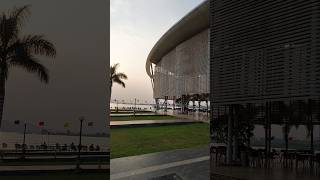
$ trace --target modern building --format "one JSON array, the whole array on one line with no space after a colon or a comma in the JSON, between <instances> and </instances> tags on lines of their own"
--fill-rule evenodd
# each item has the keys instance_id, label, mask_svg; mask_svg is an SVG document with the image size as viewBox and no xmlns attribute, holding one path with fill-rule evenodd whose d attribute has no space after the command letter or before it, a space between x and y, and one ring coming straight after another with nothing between
<instances>
[{"instance_id":1,"label":"modern building","mask_svg":"<svg viewBox=\"0 0 320 180\"><path fill-rule=\"evenodd\" d=\"M312 0L292 0L284 1L262 0L251 1L243 0L232 1L216 0L209 0L204 2L185 16L164 34L152 49L147 59L146 70L151 79L155 99L175 100L189 96L198 95L210 95L212 143L220 143L219 134L223 137L223 143L227 144L226 164L240 159L238 146L243 139L233 132L252 127L241 127L246 125L251 126L247 122L250 117L254 125L262 125L264 129L265 149L266 157L270 157L272 146L272 125L282 126L286 131L286 142L288 142L289 126L295 125L308 126L311 135L310 150L314 150L314 136L319 135L313 132L314 126L320 125L319 115L320 104L320 2Z\"/></svg>"},{"instance_id":2,"label":"modern building","mask_svg":"<svg viewBox=\"0 0 320 180\"><path fill-rule=\"evenodd\" d=\"M289 124L308 126L311 138L310 143L310 150L314 153L313 140L313 127L320 124L319 115L320 82L320 2L311 0L292 0L284 1L262 0L251 1L243 0L232 1L216 0L210 0L210 90L212 109L211 124L225 123L228 128L227 137L227 155L228 163L237 159L237 145L238 137L233 133L235 129L239 130L239 118L240 109L259 108L259 113L253 117L256 124L264 125L265 132L265 148L266 157L270 158L272 135L271 125L275 124L285 127L286 136L288 140ZM218 140L216 129L212 126L213 140ZM288 148L286 143L286 153Z\"/></svg>"},{"instance_id":3,"label":"modern building","mask_svg":"<svg viewBox=\"0 0 320 180\"><path fill-rule=\"evenodd\" d=\"M319 52L320 48L320 36L319 32L320 24L320 17L319 2L310 0L304 1L297 1L293 0L280 2L260 0L256 1L233 1L213 0L211 10L211 40L212 48L211 85L213 98L215 103L236 103L251 102L297 99L318 99L320 94L320 86L319 82L320 74L320 56Z\"/></svg>"},{"instance_id":4,"label":"modern building","mask_svg":"<svg viewBox=\"0 0 320 180\"><path fill-rule=\"evenodd\" d=\"M209 81L209 1L205 1L189 13L184 17L164 34L151 50L146 62L146 70L151 79L153 90L153 95L155 99L176 100L184 96L199 95L208 95L210 90Z\"/></svg>"}]
</instances>

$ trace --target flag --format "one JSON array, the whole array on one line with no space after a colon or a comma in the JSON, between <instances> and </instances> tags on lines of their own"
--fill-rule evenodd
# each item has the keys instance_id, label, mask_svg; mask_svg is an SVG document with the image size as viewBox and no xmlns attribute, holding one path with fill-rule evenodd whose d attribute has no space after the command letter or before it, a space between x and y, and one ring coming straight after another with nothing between
<instances>
[{"instance_id":1,"label":"flag","mask_svg":"<svg viewBox=\"0 0 320 180\"><path fill-rule=\"evenodd\" d=\"M69 127L70 124L69 123L65 123L64 126L65 128Z\"/></svg>"},{"instance_id":2,"label":"flag","mask_svg":"<svg viewBox=\"0 0 320 180\"><path fill-rule=\"evenodd\" d=\"M19 125L20 124L20 120L15 120L14 123L15 125Z\"/></svg>"},{"instance_id":3,"label":"flag","mask_svg":"<svg viewBox=\"0 0 320 180\"><path fill-rule=\"evenodd\" d=\"M41 127L45 126L44 125L44 123L45 122L42 121L38 122L38 126Z\"/></svg>"},{"instance_id":4,"label":"flag","mask_svg":"<svg viewBox=\"0 0 320 180\"><path fill-rule=\"evenodd\" d=\"M93 122L88 122L88 126L93 126Z\"/></svg>"}]
</instances>

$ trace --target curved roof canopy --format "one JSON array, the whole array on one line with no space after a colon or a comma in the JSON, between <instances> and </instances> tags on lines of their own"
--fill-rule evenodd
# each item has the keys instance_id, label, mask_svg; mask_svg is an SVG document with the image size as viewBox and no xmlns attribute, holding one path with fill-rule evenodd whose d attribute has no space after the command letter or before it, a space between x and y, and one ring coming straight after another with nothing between
<instances>
[{"instance_id":1,"label":"curved roof canopy","mask_svg":"<svg viewBox=\"0 0 320 180\"><path fill-rule=\"evenodd\" d=\"M152 49L148 56L146 64L146 69L149 76L152 77L150 70L151 63L155 64L159 62L163 56L164 56L177 46L186 40L190 38L204 30L209 28L210 24L209 15L209 1L207 0L194 9L179 21L165 33L155 45Z\"/></svg>"}]
</instances>

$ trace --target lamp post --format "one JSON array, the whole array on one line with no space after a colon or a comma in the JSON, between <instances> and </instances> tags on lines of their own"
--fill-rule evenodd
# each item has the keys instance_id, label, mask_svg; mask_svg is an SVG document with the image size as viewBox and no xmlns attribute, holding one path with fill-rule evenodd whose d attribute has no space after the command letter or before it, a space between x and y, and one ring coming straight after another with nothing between
<instances>
[{"instance_id":1,"label":"lamp post","mask_svg":"<svg viewBox=\"0 0 320 180\"><path fill-rule=\"evenodd\" d=\"M134 116L136 116L136 99L135 97L134 108Z\"/></svg>"},{"instance_id":2,"label":"lamp post","mask_svg":"<svg viewBox=\"0 0 320 180\"><path fill-rule=\"evenodd\" d=\"M79 141L78 152L78 156L77 169L80 169L80 155L82 147L82 129L83 125L84 117L81 117L79 118L80 122L80 126Z\"/></svg>"},{"instance_id":3,"label":"lamp post","mask_svg":"<svg viewBox=\"0 0 320 180\"><path fill-rule=\"evenodd\" d=\"M26 144L25 143L26 135L26 131L27 125L28 124L24 123L24 129L23 140L22 147L22 151L23 155L22 153L22 158L25 158Z\"/></svg>"}]
</instances>

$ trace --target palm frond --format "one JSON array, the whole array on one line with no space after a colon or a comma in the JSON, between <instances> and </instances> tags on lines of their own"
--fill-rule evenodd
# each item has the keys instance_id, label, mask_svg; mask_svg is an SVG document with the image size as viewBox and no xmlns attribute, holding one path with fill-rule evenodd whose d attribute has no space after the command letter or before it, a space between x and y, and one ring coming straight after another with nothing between
<instances>
[{"instance_id":1,"label":"palm frond","mask_svg":"<svg viewBox=\"0 0 320 180\"><path fill-rule=\"evenodd\" d=\"M18 34L18 30L17 25L14 19L6 18L8 17L4 14L3 14L0 21L0 37L1 47L2 51L5 51L10 41L17 38Z\"/></svg>"},{"instance_id":2,"label":"palm frond","mask_svg":"<svg viewBox=\"0 0 320 180\"><path fill-rule=\"evenodd\" d=\"M117 63L113 65L110 68L110 80L111 84L110 87L112 87L113 82L117 83L124 87L124 88L126 87L124 82L121 80L125 80L128 79L127 75L123 73L119 72L117 72L118 69L120 65L118 64L120 63Z\"/></svg>"},{"instance_id":3,"label":"palm frond","mask_svg":"<svg viewBox=\"0 0 320 180\"><path fill-rule=\"evenodd\" d=\"M26 44L26 46L29 50L31 52L37 55L43 55L51 57L55 57L56 55L56 50L53 44L49 41L45 39L44 38L43 36L39 35L29 35L25 37L24 37L22 41L22 42Z\"/></svg>"},{"instance_id":4,"label":"palm frond","mask_svg":"<svg viewBox=\"0 0 320 180\"><path fill-rule=\"evenodd\" d=\"M110 68L111 77L116 73L118 68L119 68L119 63L115 63L117 64L112 65Z\"/></svg>"},{"instance_id":5,"label":"palm frond","mask_svg":"<svg viewBox=\"0 0 320 180\"><path fill-rule=\"evenodd\" d=\"M18 7L14 7L13 10L12 9L10 13L9 11L10 17L10 18L15 20L17 24L17 26L22 27L24 23L29 17L31 13L30 10L31 5L24 5L26 6Z\"/></svg>"},{"instance_id":6,"label":"palm frond","mask_svg":"<svg viewBox=\"0 0 320 180\"><path fill-rule=\"evenodd\" d=\"M127 75L123 73L116 73L115 76L116 76L120 79L124 79L124 80L128 79Z\"/></svg>"},{"instance_id":7,"label":"palm frond","mask_svg":"<svg viewBox=\"0 0 320 180\"><path fill-rule=\"evenodd\" d=\"M29 72L34 73L36 73L41 81L47 83L48 83L49 79L48 71L46 67L39 63L37 59L34 57L30 55L26 55L22 56L18 56L14 58L10 61L10 66L17 66L23 68Z\"/></svg>"},{"instance_id":8,"label":"palm frond","mask_svg":"<svg viewBox=\"0 0 320 180\"><path fill-rule=\"evenodd\" d=\"M16 8L16 7L7 14L3 13L0 19L0 45L3 52L4 52L9 45L10 42L15 42L18 37L20 29L22 28L23 24L27 18L28 18L30 13L29 8L29 6L22 6L24 7Z\"/></svg>"},{"instance_id":9,"label":"palm frond","mask_svg":"<svg viewBox=\"0 0 320 180\"><path fill-rule=\"evenodd\" d=\"M124 87L125 89L126 86L124 82L120 79L119 78L115 78L114 80L113 78L113 82L117 83Z\"/></svg>"},{"instance_id":10,"label":"palm frond","mask_svg":"<svg viewBox=\"0 0 320 180\"><path fill-rule=\"evenodd\" d=\"M43 36L33 35L35 36L29 35L27 36L26 36L20 40L18 40L9 47L7 51L8 55L19 56L19 54L25 54L42 55L50 57L55 57L56 55L56 51L54 45L50 42L44 39Z\"/></svg>"}]
</instances>

